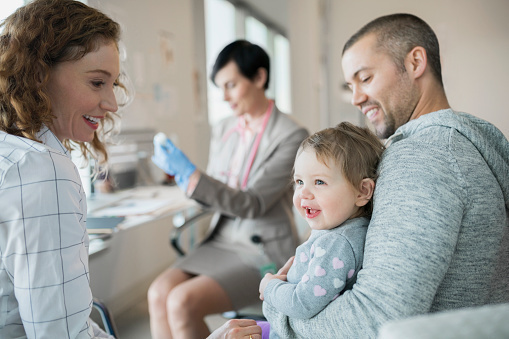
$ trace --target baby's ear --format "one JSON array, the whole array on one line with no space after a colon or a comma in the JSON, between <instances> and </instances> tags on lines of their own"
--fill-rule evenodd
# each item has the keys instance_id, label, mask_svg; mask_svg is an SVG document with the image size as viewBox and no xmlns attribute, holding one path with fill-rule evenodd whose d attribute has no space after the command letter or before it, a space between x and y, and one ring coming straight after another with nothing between
<instances>
[{"instance_id":1,"label":"baby's ear","mask_svg":"<svg viewBox=\"0 0 509 339\"><path fill-rule=\"evenodd\" d=\"M369 178L364 178L361 182L358 188L358 193L356 201L356 206L361 207L367 204L371 199L373 195L375 184L374 180L373 180Z\"/></svg>"}]
</instances>

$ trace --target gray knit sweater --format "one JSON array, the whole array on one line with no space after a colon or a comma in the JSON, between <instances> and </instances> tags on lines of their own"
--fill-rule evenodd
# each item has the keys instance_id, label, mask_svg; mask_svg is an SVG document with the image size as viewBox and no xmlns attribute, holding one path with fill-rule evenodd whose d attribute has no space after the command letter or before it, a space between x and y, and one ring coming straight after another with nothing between
<instances>
[{"instance_id":1,"label":"gray knit sweater","mask_svg":"<svg viewBox=\"0 0 509 339\"><path fill-rule=\"evenodd\" d=\"M388 321L436 311L509 301L509 143L502 133L491 124L468 114L443 110L425 115L404 125L390 138L379 169L380 174L374 196L374 210L367 234L363 266L358 275L356 284L312 319L289 319L264 302L264 313L271 324L271 329L284 338L375 338L380 326Z\"/></svg>"},{"instance_id":2,"label":"gray knit sweater","mask_svg":"<svg viewBox=\"0 0 509 339\"><path fill-rule=\"evenodd\" d=\"M344 290L350 289L355 282L357 273L362 265L363 253L366 233L369 219L361 217L348 220L333 229L312 230L310 238L296 249L294 262L287 275L287 282L276 279L271 280L267 285L264 291L264 303L269 303L277 310L293 318L311 318L321 311Z\"/></svg>"}]
</instances>

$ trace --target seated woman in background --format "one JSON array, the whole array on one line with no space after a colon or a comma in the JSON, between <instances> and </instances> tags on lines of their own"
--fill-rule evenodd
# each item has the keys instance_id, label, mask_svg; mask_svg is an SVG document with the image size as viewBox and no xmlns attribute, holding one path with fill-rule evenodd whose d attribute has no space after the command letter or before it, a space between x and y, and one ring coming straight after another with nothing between
<instances>
[{"instance_id":1,"label":"seated woman in background","mask_svg":"<svg viewBox=\"0 0 509 339\"><path fill-rule=\"evenodd\" d=\"M118 108L114 88L123 88L119 82L120 69L118 44L120 36L120 26L104 14L78 1L64 0L36 0L20 8L2 23L0 38L0 293L0 338L110 338L89 317L92 307L92 295L89 284L88 249L89 240L86 227L87 204L83 186L76 167L71 160L71 141L80 147L85 156L90 155L96 158L99 164L104 164L107 159L104 143L106 132L114 125L113 114Z\"/></svg>"},{"instance_id":2,"label":"seated woman in background","mask_svg":"<svg viewBox=\"0 0 509 339\"><path fill-rule=\"evenodd\" d=\"M298 244L292 209L292 187L288 184L296 152L300 144L309 134L306 130L276 108L273 101L264 95L269 83L270 63L267 53L260 47L244 40L239 40L228 45L219 53L210 78L224 92L224 98L231 106L234 116L227 118L214 128L210 148L209 161L206 174L197 169L182 152L166 139L163 144L155 143L154 162L169 175L174 175L178 186L191 198L215 211L212 223L213 232L201 246L159 276L151 285L148 296L152 338L204 338L210 333L204 321L206 315L242 308L258 301L258 289L264 268L260 263L273 263L273 268L281 267L292 254Z\"/></svg>"}]
</instances>

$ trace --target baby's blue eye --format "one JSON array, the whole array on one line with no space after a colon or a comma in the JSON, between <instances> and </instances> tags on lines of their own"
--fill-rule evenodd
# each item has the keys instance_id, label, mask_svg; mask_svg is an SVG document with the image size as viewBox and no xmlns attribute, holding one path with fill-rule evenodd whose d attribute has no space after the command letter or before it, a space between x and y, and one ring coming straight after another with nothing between
<instances>
[{"instance_id":1,"label":"baby's blue eye","mask_svg":"<svg viewBox=\"0 0 509 339\"><path fill-rule=\"evenodd\" d=\"M325 182L319 179L318 178L315 182L316 185L324 185L325 183Z\"/></svg>"}]
</instances>

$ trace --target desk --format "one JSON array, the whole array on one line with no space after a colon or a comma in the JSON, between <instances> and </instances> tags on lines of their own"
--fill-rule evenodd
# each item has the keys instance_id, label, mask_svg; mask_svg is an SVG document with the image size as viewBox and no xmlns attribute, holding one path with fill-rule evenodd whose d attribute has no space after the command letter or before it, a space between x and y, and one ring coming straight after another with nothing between
<instances>
[{"instance_id":1,"label":"desk","mask_svg":"<svg viewBox=\"0 0 509 339\"><path fill-rule=\"evenodd\" d=\"M90 240L89 257L90 283L93 295L106 303L113 314L119 314L146 297L146 293L150 284L157 275L172 264L177 257L168 244L169 234L173 225L172 218L179 213L190 213L199 206L193 201L189 200L177 187L155 186L138 188L117 193L97 195L88 201L88 215L93 216L101 213L107 207L118 203L125 199L151 199L155 198L172 199L173 203L148 214L127 216L125 220L120 224L117 231L102 239L94 239Z\"/></svg>"}]
</instances>

